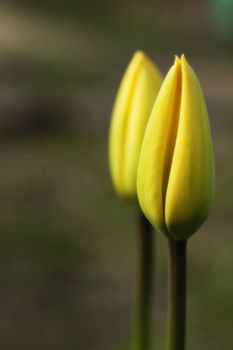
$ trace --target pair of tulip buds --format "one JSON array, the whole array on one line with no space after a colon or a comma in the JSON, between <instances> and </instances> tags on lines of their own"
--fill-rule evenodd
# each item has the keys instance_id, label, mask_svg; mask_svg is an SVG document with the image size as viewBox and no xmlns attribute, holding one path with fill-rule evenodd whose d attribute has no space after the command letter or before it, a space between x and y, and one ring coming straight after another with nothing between
<instances>
[{"instance_id":1,"label":"pair of tulip buds","mask_svg":"<svg viewBox=\"0 0 233 350\"><path fill-rule=\"evenodd\" d=\"M202 91L197 77L184 56L176 57L173 65L163 81L160 73L151 60L143 52L136 52L131 61L122 80L117 96L113 111L110 132L109 152L111 173L114 186L119 196L128 201L139 204L144 214L155 228L170 238L178 240L187 239L197 230L207 217L213 196L215 179L214 172L214 161L211 136L207 111Z\"/></svg>"}]
</instances>

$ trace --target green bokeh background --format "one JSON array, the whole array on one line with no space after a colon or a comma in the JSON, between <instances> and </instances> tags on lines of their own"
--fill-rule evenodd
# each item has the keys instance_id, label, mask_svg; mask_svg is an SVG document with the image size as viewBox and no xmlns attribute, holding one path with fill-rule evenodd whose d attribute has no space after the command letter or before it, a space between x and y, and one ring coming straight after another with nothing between
<instances>
[{"instance_id":1,"label":"green bokeh background","mask_svg":"<svg viewBox=\"0 0 233 350\"><path fill-rule=\"evenodd\" d=\"M233 322L233 167L232 163L233 131L233 80L232 21L225 1L97 1L10 1L0 3L0 239L0 345L1 349L48 350L129 350L130 329L136 267L137 249L135 214L116 198L109 178L107 159L107 140L111 109L121 76L135 49L145 50L155 61L164 75L173 63L174 55L184 53L199 76L207 102L214 141L217 173L216 193L209 219L189 242L188 253L188 296L187 349L232 350L233 344L232 326ZM167 283L166 240L158 235L157 282L153 312L153 349L161 350L165 348L165 327Z\"/></svg>"}]
</instances>

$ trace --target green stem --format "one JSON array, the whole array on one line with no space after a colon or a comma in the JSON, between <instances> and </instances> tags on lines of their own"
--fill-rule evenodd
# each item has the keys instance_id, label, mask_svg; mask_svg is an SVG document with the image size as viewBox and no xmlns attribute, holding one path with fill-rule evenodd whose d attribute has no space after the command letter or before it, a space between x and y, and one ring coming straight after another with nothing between
<instances>
[{"instance_id":1,"label":"green stem","mask_svg":"<svg viewBox=\"0 0 233 350\"><path fill-rule=\"evenodd\" d=\"M138 267L137 276L138 280L137 282L136 309L134 329L133 339L134 343L133 350L149 350L150 346L151 313L152 295L152 284L154 268L153 264L154 260L154 236L155 234L151 225L142 213L141 211L139 214L139 239L138 246L139 250L138 259Z\"/></svg>"},{"instance_id":2,"label":"green stem","mask_svg":"<svg viewBox=\"0 0 233 350\"><path fill-rule=\"evenodd\" d=\"M168 277L168 350L185 350L185 337L186 303L186 240L181 241L177 241L173 239L169 239L169 254Z\"/></svg>"}]
</instances>

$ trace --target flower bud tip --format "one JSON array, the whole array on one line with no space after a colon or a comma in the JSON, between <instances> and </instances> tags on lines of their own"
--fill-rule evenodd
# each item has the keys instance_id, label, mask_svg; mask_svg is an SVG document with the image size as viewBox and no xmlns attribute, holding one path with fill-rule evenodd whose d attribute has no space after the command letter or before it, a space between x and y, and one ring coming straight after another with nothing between
<instances>
[{"instance_id":1,"label":"flower bud tip","mask_svg":"<svg viewBox=\"0 0 233 350\"><path fill-rule=\"evenodd\" d=\"M180 62L180 58L176 55L175 54L175 59L174 64L178 64Z\"/></svg>"},{"instance_id":2,"label":"flower bud tip","mask_svg":"<svg viewBox=\"0 0 233 350\"><path fill-rule=\"evenodd\" d=\"M135 51L134 55L134 59L143 60L145 58L145 54L142 52L144 51L138 50L136 51Z\"/></svg>"},{"instance_id":3,"label":"flower bud tip","mask_svg":"<svg viewBox=\"0 0 233 350\"><path fill-rule=\"evenodd\" d=\"M187 60L184 54L182 54L181 57L181 61L185 63L187 63Z\"/></svg>"}]
</instances>

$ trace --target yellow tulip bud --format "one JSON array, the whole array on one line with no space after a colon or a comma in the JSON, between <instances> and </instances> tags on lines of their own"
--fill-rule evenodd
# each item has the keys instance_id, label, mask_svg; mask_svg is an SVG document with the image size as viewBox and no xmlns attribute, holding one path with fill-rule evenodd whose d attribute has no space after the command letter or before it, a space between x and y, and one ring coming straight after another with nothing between
<instances>
[{"instance_id":1,"label":"yellow tulip bud","mask_svg":"<svg viewBox=\"0 0 233 350\"><path fill-rule=\"evenodd\" d=\"M196 75L183 55L180 59L176 57L174 64L166 76L156 100L146 129L139 162L137 185L139 202L144 213L151 223L168 237L179 240L186 239L197 230L207 217L213 195L215 178L214 173L214 163L210 130L207 111L202 91Z\"/></svg>"},{"instance_id":2,"label":"yellow tulip bud","mask_svg":"<svg viewBox=\"0 0 233 350\"><path fill-rule=\"evenodd\" d=\"M110 169L113 182L115 189L119 196L129 201L133 202L137 201L137 194L136 187L138 160L146 126L156 97L162 82L161 76L158 70L149 58L142 52L138 51L134 55L126 70L119 88L113 110L110 131L109 147Z\"/></svg>"}]
</instances>

